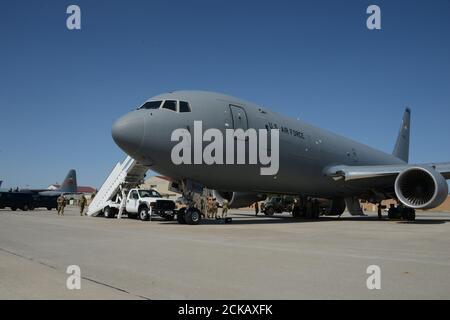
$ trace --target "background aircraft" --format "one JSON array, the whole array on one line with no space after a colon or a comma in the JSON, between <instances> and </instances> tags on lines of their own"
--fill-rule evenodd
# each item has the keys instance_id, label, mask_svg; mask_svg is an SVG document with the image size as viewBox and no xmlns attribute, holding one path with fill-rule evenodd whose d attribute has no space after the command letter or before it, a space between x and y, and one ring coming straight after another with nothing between
<instances>
[{"instance_id":1,"label":"background aircraft","mask_svg":"<svg viewBox=\"0 0 450 320\"><path fill-rule=\"evenodd\" d=\"M383 199L397 198L402 205L397 208L409 220L415 219L414 209L427 209L439 206L448 197L448 186L445 179L450 179L450 163L409 165L410 110L406 109L393 152L389 154L298 120L287 118L255 104L222 94L198 91L179 91L160 95L150 99L139 108L120 118L112 128L113 139L126 153L150 169L179 181L192 180L215 191L217 198L228 198L232 207L247 206L260 199L263 194L273 193L299 195L301 199L300 207L293 215L302 215L308 207L313 205L315 198L328 199L329 203L327 214L341 215L347 206L351 214L361 214L360 199L379 205ZM171 142L171 134L175 129L186 128L190 133L196 120L203 121L203 129L216 128L223 132L227 129L248 128L260 129L279 128L280 132L279 150L280 154L278 173L274 176L261 176L259 165L175 165L171 160L171 150L178 142ZM191 210L190 214L199 215ZM313 216L318 216L317 209Z\"/></svg>"},{"instance_id":2,"label":"background aircraft","mask_svg":"<svg viewBox=\"0 0 450 320\"><path fill-rule=\"evenodd\" d=\"M0 192L0 207L10 207L13 211L19 208L25 211L41 207L47 208L49 210L57 207L56 199L61 195L70 194L77 194L77 186L76 171L72 169L69 172L60 188L56 190L40 189L20 189Z\"/></svg>"},{"instance_id":3,"label":"background aircraft","mask_svg":"<svg viewBox=\"0 0 450 320\"><path fill-rule=\"evenodd\" d=\"M76 194L77 192L77 182L76 171L72 168L68 173L66 177L63 182L59 188L55 190L41 189L22 189L19 191L24 192L30 192L38 194L41 196L48 196L53 197L58 196L62 194Z\"/></svg>"}]
</instances>

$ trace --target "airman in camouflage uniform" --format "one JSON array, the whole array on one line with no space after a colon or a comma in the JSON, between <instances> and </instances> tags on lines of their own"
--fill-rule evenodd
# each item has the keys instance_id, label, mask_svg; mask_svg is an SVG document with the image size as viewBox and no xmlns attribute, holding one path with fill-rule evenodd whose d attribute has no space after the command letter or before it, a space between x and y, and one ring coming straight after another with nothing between
<instances>
[{"instance_id":1,"label":"airman in camouflage uniform","mask_svg":"<svg viewBox=\"0 0 450 320\"><path fill-rule=\"evenodd\" d=\"M66 201L63 195L60 195L57 199L57 211L58 215L64 215L64 209L66 205Z\"/></svg>"},{"instance_id":2,"label":"airman in camouflage uniform","mask_svg":"<svg viewBox=\"0 0 450 320\"><path fill-rule=\"evenodd\" d=\"M80 215L83 216L84 209L87 203L87 200L85 196L83 194L82 197L80 199Z\"/></svg>"},{"instance_id":3,"label":"airman in camouflage uniform","mask_svg":"<svg viewBox=\"0 0 450 320\"><path fill-rule=\"evenodd\" d=\"M229 208L229 203L227 199L224 199L222 205L222 218L226 218L227 217L227 213Z\"/></svg>"}]
</instances>

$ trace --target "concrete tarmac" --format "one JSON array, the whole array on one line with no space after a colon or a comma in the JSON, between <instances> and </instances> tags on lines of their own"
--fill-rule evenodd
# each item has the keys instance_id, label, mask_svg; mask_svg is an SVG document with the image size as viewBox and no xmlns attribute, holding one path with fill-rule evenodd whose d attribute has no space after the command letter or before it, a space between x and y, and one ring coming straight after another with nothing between
<instances>
[{"instance_id":1,"label":"concrete tarmac","mask_svg":"<svg viewBox=\"0 0 450 320\"><path fill-rule=\"evenodd\" d=\"M417 222L378 221L375 215L364 217L321 218L317 221L297 220L285 215L273 217L256 216L251 212L233 211L233 224L206 223L198 226L181 225L159 219L148 223L135 220L80 217L76 208L67 208L65 217L43 210L28 212L0 210L0 299L450 299L450 213L418 213ZM81 269L81 290L67 290L66 285L68 265L78 265ZM369 276L366 272L369 265L378 265L381 269L381 290L369 290L365 282Z\"/></svg>"}]
</instances>

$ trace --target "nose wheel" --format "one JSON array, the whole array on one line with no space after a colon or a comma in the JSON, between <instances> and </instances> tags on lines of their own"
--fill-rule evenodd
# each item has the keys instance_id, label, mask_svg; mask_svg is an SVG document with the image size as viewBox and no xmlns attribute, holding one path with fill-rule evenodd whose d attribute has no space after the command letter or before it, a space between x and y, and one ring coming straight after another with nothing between
<instances>
[{"instance_id":1,"label":"nose wheel","mask_svg":"<svg viewBox=\"0 0 450 320\"><path fill-rule=\"evenodd\" d=\"M184 208L179 210L177 214L177 220L179 224L182 224L197 225L201 222L202 218L201 212L197 209L192 207L188 208Z\"/></svg>"}]
</instances>

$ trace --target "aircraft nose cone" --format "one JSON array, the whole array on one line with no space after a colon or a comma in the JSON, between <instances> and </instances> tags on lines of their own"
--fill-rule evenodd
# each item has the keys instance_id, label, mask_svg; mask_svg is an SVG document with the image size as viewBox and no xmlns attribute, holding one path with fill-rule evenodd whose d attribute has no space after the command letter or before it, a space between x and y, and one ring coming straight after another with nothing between
<instances>
[{"instance_id":1,"label":"aircraft nose cone","mask_svg":"<svg viewBox=\"0 0 450 320\"><path fill-rule=\"evenodd\" d=\"M112 131L112 135L113 139L118 146L124 151L128 154L131 155L140 149L143 139L145 131L145 118L135 112L132 112L120 118L113 124Z\"/></svg>"}]
</instances>

